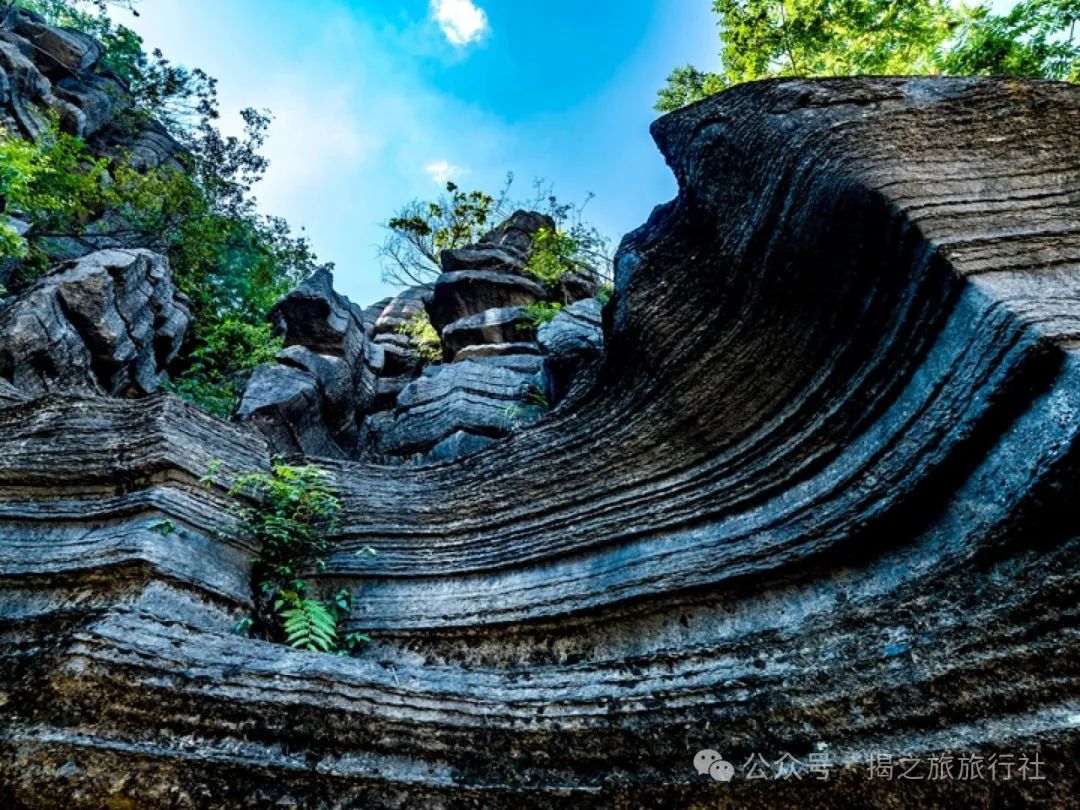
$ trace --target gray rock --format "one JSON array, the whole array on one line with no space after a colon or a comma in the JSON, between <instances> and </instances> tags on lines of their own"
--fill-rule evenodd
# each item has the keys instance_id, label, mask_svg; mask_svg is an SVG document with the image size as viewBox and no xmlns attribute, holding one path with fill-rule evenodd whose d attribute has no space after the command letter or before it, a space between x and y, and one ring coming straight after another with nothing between
<instances>
[{"instance_id":1,"label":"gray rock","mask_svg":"<svg viewBox=\"0 0 1080 810\"><path fill-rule=\"evenodd\" d=\"M487 270L463 270L444 273L438 279L427 307L431 322L440 333L448 325L463 318L491 309L528 306L545 298L545 291L539 284L521 275Z\"/></svg>"},{"instance_id":2,"label":"gray rock","mask_svg":"<svg viewBox=\"0 0 1080 810\"><path fill-rule=\"evenodd\" d=\"M424 312L424 300L432 292L429 286L424 285L406 289L386 302L374 322L374 334L379 335L391 335L403 337L400 332L401 328L418 315Z\"/></svg>"},{"instance_id":3,"label":"gray rock","mask_svg":"<svg viewBox=\"0 0 1080 810\"><path fill-rule=\"evenodd\" d=\"M0 377L0 408L10 404L27 400L27 396L17 389L10 383Z\"/></svg>"},{"instance_id":4,"label":"gray rock","mask_svg":"<svg viewBox=\"0 0 1080 810\"><path fill-rule=\"evenodd\" d=\"M590 270L583 269L563 274L555 283L548 285L550 299L559 303L566 305L582 300L594 298L600 286L600 281L598 275Z\"/></svg>"},{"instance_id":5,"label":"gray rock","mask_svg":"<svg viewBox=\"0 0 1080 810\"><path fill-rule=\"evenodd\" d=\"M528 310L524 307L490 309L455 321L443 328L441 337L445 360L452 361L459 351L468 346L478 346L484 344L499 344L529 342L536 340L536 326L528 315Z\"/></svg>"},{"instance_id":6,"label":"gray rock","mask_svg":"<svg viewBox=\"0 0 1080 810\"><path fill-rule=\"evenodd\" d=\"M128 92L112 77L95 71L104 48L92 38L80 32L46 25L37 15L21 10L8 10L0 24L0 121L24 136L37 137L45 130L50 112L56 114L67 131L85 137L94 135L114 119L118 99L127 98Z\"/></svg>"},{"instance_id":7,"label":"gray rock","mask_svg":"<svg viewBox=\"0 0 1080 810\"><path fill-rule=\"evenodd\" d=\"M363 325L355 316L350 302L334 290L332 273L326 269L320 269L274 306L268 317L277 333L283 338L286 346L301 345L316 352L350 358L362 352L365 341Z\"/></svg>"},{"instance_id":8,"label":"gray rock","mask_svg":"<svg viewBox=\"0 0 1080 810\"><path fill-rule=\"evenodd\" d=\"M380 346L384 353L384 359L382 375L394 377L401 376L415 377L421 365L421 359L414 342L409 336L395 333L381 334L375 339L376 345Z\"/></svg>"},{"instance_id":9,"label":"gray rock","mask_svg":"<svg viewBox=\"0 0 1080 810\"><path fill-rule=\"evenodd\" d=\"M597 368L603 356L604 347L601 304L594 298L588 298L562 308L551 321L541 326L538 332L538 342L545 359L549 384L548 388L552 404L562 401L575 386Z\"/></svg>"},{"instance_id":10,"label":"gray rock","mask_svg":"<svg viewBox=\"0 0 1080 810\"><path fill-rule=\"evenodd\" d=\"M394 299L390 297L381 300L361 310L361 319L365 327L365 331L369 338L375 338L376 324L379 318L387 307Z\"/></svg>"},{"instance_id":11,"label":"gray rock","mask_svg":"<svg viewBox=\"0 0 1080 810\"><path fill-rule=\"evenodd\" d=\"M351 456L357 445L359 424L378 396L378 380L388 358L384 348L370 344L360 310L333 289L333 275L326 269L318 271L274 307L269 316L276 332L282 336L286 347L277 360L302 374L261 370L249 380L236 416L243 421L249 421L264 432L273 447L284 453L299 449L308 454L329 457Z\"/></svg>"},{"instance_id":12,"label":"gray rock","mask_svg":"<svg viewBox=\"0 0 1080 810\"><path fill-rule=\"evenodd\" d=\"M331 433L324 415L324 402L319 379L310 371L289 365L271 365L258 366L251 376L237 411L237 418L244 423L249 423L263 434L274 451L283 454L301 454L319 458L343 458L345 453Z\"/></svg>"},{"instance_id":13,"label":"gray rock","mask_svg":"<svg viewBox=\"0 0 1080 810\"><path fill-rule=\"evenodd\" d=\"M539 345L534 342L515 342L511 343L497 343L468 345L460 349L455 356L455 361L463 361L469 359L500 357L514 355L536 355L540 353Z\"/></svg>"},{"instance_id":14,"label":"gray rock","mask_svg":"<svg viewBox=\"0 0 1080 810\"><path fill-rule=\"evenodd\" d=\"M385 423L378 439L378 449L382 454L403 457L428 451L458 431L491 437L504 436L517 427L536 421L544 412L536 400L536 392L543 391L542 360L536 356L522 356L515 358L478 358L435 367L428 373L404 387L398 397L393 423Z\"/></svg>"},{"instance_id":15,"label":"gray rock","mask_svg":"<svg viewBox=\"0 0 1080 810\"><path fill-rule=\"evenodd\" d=\"M518 210L513 213L511 217L480 239L481 244L492 245L512 250L526 257L531 253L533 237L540 229L555 230L557 225L550 216L533 211Z\"/></svg>"},{"instance_id":16,"label":"gray rock","mask_svg":"<svg viewBox=\"0 0 1080 810\"><path fill-rule=\"evenodd\" d=\"M0 311L0 375L26 394L34 396L54 391L121 396L142 395L156 390L179 351L191 319L188 300L175 288L166 258L146 250L111 250L92 254L46 276Z\"/></svg>"},{"instance_id":17,"label":"gray rock","mask_svg":"<svg viewBox=\"0 0 1080 810\"><path fill-rule=\"evenodd\" d=\"M443 274L470 271L484 271L507 274L525 275L525 270L528 254L511 248L480 243L473 246L450 250L444 250L441 255L441 269Z\"/></svg>"},{"instance_id":18,"label":"gray rock","mask_svg":"<svg viewBox=\"0 0 1080 810\"><path fill-rule=\"evenodd\" d=\"M433 447L422 459L422 463L435 463L456 460L476 453L486 448L495 440L488 436L483 436L464 431L457 431Z\"/></svg>"},{"instance_id":19,"label":"gray rock","mask_svg":"<svg viewBox=\"0 0 1080 810\"><path fill-rule=\"evenodd\" d=\"M60 77L86 72L94 66L104 53L104 47L91 36L75 30L50 26L31 14L20 13L13 16L12 31L30 43L36 56L41 58L43 71Z\"/></svg>"}]
</instances>

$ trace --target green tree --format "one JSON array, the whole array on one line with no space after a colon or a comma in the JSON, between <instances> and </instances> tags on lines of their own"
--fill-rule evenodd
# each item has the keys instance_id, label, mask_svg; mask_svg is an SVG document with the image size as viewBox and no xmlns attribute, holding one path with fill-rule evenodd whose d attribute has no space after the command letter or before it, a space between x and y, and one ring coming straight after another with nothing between
<instances>
[{"instance_id":1,"label":"green tree","mask_svg":"<svg viewBox=\"0 0 1080 810\"><path fill-rule=\"evenodd\" d=\"M285 220L259 213L253 191L268 165L261 153L270 119L269 113L248 109L241 113L245 127L242 135L223 137L216 125L219 115L215 81L202 72L170 64L158 51L147 55L137 34L108 20L105 0L90 2L59 0L16 0L15 5L43 15L49 22L87 31L105 43L104 66L129 87L117 102L122 112L116 125L136 131L152 119L165 126L181 147L174 164L149 171L136 170L124 157L100 157L82 140L62 131L55 120L36 144L0 131L0 212L29 223L29 231L20 236L5 217L0 217L0 256L20 260L11 291L17 292L48 268L50 240L62 237L146 247L165 253L170 259L179 288L192 300L196 321L171 389L225 416L235 407L244 371L271 358L279 347L264 319L270 307L291 288L320 266L305 237L292 234ZM130 1L112 4L131 8Z\"/></svg>"},{"instance_id":2,"label":"green tree","mask_svg":"<svg viewBox=\"0 0 1080 810\"><path fill-rule=\"evenodd\" d=\"M433 282L440 273L440 256L443 250L460 248L473 244L517 210L534 210L551 216L558 228L538 247L565 250L570 243L573 262L579 266L589 266L603 278L611 276L610 240L584 219L584 212L592 197L590 193L582 204L565 203L558 198L550 185L541 180L534 181L532 197L524 200L514 200L510 193L514 178L510 173L502 189L496 195L479 190L465 191L453 183L448 183L444 194L431 201L414 200L402 208L384 225L387 235L380 252L385 281L403 285L417 285Z\"/></svg>"},{"instance_id":3,"label":"green tree","mask_svg":"<svg viewBox=\"0 0 1080 810\"><path fill-rule=\"evenodd\" d=\"M494 220L505 207L505 194L496 197L479 190L465 191L452 182L447 182L445 194L431 201L415 200L407 204L386 222L387 237L380 251L385 281L405 286L423 284L433 280L439 273L439 256L443 250L460 248L475 242L495 224Z\"/></svg>"},{"instance_id":4,"label":"green tree","mask_svg":"<svg viewBox=\"0 0 1080 810\"><path fill-rule=\"evenodd\" d=\"M674 70L658 97L657 110L670 111L744 81L779 76L903 75L933 74L968 75L1014 75L1080 81L1080 45L1074 35L1080 12L1080 0L1023 0L1004 15L994 14L988 4L969 6L940 0L714 0L721 38L721 70L709 73L688 65Z\"/></svg>"}]
</instances>

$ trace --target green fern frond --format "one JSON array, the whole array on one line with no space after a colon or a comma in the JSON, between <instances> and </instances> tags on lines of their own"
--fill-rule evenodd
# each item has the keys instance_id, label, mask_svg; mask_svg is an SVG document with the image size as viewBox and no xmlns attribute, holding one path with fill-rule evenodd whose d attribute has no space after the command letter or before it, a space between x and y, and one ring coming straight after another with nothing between
<instances>
[{"instance_id":1,"label":"green fern frond","mask_svg":"<svg viewBox=\"0 0 1080 810\"><path fill-rule=\"evenodd\" d=\"M286 643L295 648L311 651L328 652L336 648L338 643L337 628L337 617L320 600L298 599L293 607L281 612L286 639Z\"/></svg>"}]
</instances>

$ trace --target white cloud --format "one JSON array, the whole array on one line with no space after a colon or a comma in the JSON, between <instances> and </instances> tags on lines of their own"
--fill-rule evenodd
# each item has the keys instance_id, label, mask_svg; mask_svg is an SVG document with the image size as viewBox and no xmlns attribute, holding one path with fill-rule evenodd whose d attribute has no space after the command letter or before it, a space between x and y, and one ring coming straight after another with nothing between
<instances>
[{"instance_id":1,"label":"white cloud","mask_svg":"<svg viewBox=\"0 0 1080 810\"><path fill-rule=\"evenodd\" d=\"M463 47L481 40L490 29L487 16L484 10L476 5L470 0L431 0L431 14L450 43L456 47Z\"/></svg>"},{"instance_id":2,"label":"white cloud","mask_svg":"<svg viewBox=\"0 0 1080 810\"><path fill-rule=\"evenodd\" d=\"M468 169L454 165L445 160L433 162L425 166L425 171L435 182L441 186L445 186L449 181L458 179L470 173Z\"/></svg>"}]
</instances>

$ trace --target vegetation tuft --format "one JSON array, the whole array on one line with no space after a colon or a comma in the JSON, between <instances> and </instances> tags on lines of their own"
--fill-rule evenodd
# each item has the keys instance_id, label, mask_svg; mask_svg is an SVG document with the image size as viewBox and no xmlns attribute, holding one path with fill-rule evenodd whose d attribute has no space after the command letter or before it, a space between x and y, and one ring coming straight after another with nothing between
<instances>
[{"instance_id":1,"label":"vegetation tuft","mask_svg":"<svg viewBox=\"0 0 1080 810\"><path fill-rule=\"evenodd\" d=\"M309 583L302 576L303 571L323 568L331 534L335 528L341 504L326 471L310 466L290 466L275 458L270 473L251 473L236 478L229 487L230 495L250 501L255 505L235 507L237 530L245 539L258 545L260 552L253 572L255 608L254 615L239 622L236 631L304 650L348 654L357 650L371 638L361 632L344 633L341 628L352 610L351 592L344 588L328 600L311 596ZM203 480L207 483L214 483L221 464L214 464ZM363 553L374 554L369 548Z\"/></svg>"}]
</instances>

